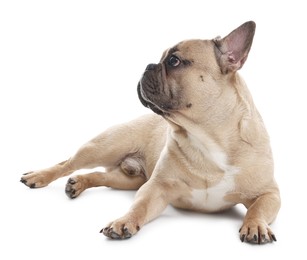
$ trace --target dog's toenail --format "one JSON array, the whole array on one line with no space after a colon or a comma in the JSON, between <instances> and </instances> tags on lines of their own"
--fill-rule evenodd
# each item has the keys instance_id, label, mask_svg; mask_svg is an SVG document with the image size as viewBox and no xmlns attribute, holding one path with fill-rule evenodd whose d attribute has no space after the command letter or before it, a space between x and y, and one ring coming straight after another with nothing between
<instances>
[{"instance_id":1,"label":"dog's toenail","mask_svg":"<svg viewBox=\"0 0 307 260\"><path fill-rule=\"evenodd\" d=\"M75 184L77 182L73 179L71 178L67 181L71 184Z\"/></svg>"},{"instance_id":2,"label":"dog's toenail","mask_svg":"<svg viewBox=\"0 0 307 260\"><path fill-rule=\"evenodd\" d=\"M241 242L244 242L245 238L246 235L244 233L240 238Z\"/></svg>"}]
</instances>

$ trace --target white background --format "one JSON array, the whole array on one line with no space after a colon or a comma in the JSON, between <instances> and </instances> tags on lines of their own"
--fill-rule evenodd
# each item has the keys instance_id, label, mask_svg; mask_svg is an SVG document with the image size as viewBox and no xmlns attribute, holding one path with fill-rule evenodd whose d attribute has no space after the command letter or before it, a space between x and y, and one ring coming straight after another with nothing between
<instances>
[{"instance_id":1,"label":"white background","mask_svg":"<svg viewBox=\"0 0 307 260\"><path fill-rule=\"evenodd\" d=\"M306 232L306 120L306 26L307 22L304 1L221 1L179 1L136 1L132 0L94 1L61 0L45 1L10 1L0 1L0 156L1 164L0 215L1 259L174 259L179 258L212 259L277 259L282 256L290 257L296 255L303 259L307 255L304 243ZM111 125L132 119L150 111L144 108L138 100L136 90L137 83L147 63L158 62L164 50L184 39L195 38L211 39L219 35L224 36L247 20L255 20L258 26L249 58L241 72L264 119L271 137L276 167L275 175L281 189L282 199L282 208L272 227L279 242L262 246L240 243L238 230L246 210L240 206L222 214L202 214L167 208L163 215L146 226L133 239L122 241L112 241L99 234L99 230L112 220L124 214L132 203L135 192L114 190L106 188L88 190L75 200L68 199L63 191L67 178L56 181L46 188L33 190L19 183L21 174L30 170L47 167L64 160L71 156L81 145Z\"/></svg>"}]
</instances>

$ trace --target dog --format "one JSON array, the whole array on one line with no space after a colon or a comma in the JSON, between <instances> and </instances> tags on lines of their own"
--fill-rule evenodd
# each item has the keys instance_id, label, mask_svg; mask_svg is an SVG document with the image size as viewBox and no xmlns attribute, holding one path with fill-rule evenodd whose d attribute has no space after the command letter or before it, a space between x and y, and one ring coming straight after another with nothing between
<instances>
[{"instance_id":1,"label":"dog","mask_svg":"<svg viewBox=\"0 0 307 260\"><path fill-rule=\"evenodd\" d=\"M204 212L216 212L225 210L237 204L242 204L248 209L239 232L240 241L263 244L277 240L269 225L276 217L280 207L280 192L273 173L273 159L268 134L245 83L237 72L244 64L251 48L256 26L252 20L238 27L224 38L218 37L212 40L189 40L183 41L165 51L159 63L148 65L137 86L138 96L142 104L155 112L123 124L111 127L81 147L73 157L50 168L29 172L22 176L21 182L31 188L43 187L60 177L66 176L79 169L103 166L106 171L79 175L69 178L65 190L69 198L77 198L84 190L93 187L104 186L120 189L138 189L135 200L127 214L109 224L100 232L112 239L124 239L132 237L147 223L158 216L170 203L174 207Z\"/></svg>"}]
</instances>

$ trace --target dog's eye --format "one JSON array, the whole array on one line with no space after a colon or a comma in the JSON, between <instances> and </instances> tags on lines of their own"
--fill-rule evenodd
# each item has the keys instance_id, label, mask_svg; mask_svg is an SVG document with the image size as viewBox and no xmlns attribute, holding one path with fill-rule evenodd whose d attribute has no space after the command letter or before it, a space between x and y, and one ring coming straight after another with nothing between
<instances>
[{"instance_id":1,"label":"dog's eye","mask_svg":"<svg viewBox=\"0 0 307 260\"><path fill-rule=\"evenodd\" d=\"M171 67L176 67L180 65L181 62L179 58L173 55L169 58L168 63L168 65L173 66Z\"/></svg>"}]
</instances>

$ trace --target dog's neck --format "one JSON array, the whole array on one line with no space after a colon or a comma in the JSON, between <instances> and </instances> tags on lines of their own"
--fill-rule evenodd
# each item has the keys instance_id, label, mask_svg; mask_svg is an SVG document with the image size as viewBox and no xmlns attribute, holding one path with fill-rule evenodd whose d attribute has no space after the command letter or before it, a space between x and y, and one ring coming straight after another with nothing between
<instances>
[{"instance_id":1,"label":"dog's neck","mask_svg":"<svg viewBox=\"0 0 307 260\"><path fill-rule=\"evenodd\" d=\"M196 168L202 169L204 163L208 163L208 160L221 170L225 172L230 170L229 159L228 155L229 153L228 148L226 143L219 136L215 136L211 133L205 129L200 125L191 124L191 122L186 121L186 127L181 126L175 123L170 120L167 120L169 124L169 137L167 143L170 147L174 147L174 142L178 149L183 154L183 158L189 158L189 160L193 162L193 166L196 170ZM191 153L194 156L190 157Z\"/></svg>"},{"instance_id":2,"label":"dog's neck","mask_svg":"<svg viewBox=\"0 0 307 260\"><path fill-rule=\"evenodd\" d=\"M203 118L194 118L189 114L182 112L176 112L164 117L169 124L172 135L183 135L195 138L195 139L202 143L213 142L219 144L223 144L225 149L230 148L231 144L235 140L241 140L252 145L252 141L251 138L245 135L246 129L258 127L260 121L262 121L259 115L244 81L243 81L237 73L236 76L231 87L223 91L217 101L216 99L215 106L219 107L218 111L215 107L204 108ZM232 131L225 132L225 129L232 129ZM225 107L225 98L227 100L227 104ZM252 139L256 140L256 135ZM257 131L252 131L253 133L257 133Z\"/></svg>"}]
</instances>

